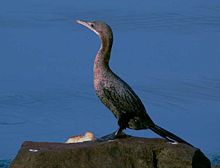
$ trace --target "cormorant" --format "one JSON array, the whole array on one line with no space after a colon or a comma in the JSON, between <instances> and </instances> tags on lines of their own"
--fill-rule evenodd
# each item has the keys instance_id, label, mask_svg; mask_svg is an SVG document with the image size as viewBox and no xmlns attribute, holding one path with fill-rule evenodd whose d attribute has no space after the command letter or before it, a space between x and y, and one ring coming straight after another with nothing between
<instances>
[{"instance_id":1,"label":"cormorant","mask_svg":"<svg viewBox=\"0 0 220 168\"><path fill-rule=\"evenodd\" d=\"M117 137L122 134L124 129L128 128L136 130L145 129L149 129L158 134L167 140L173 142L175 141L180 143L184 143L192 146L192 145L170 132L166 130L155 124L147 113L143 104L140 99L128 84L125 82L111 70L109 66L109 62L113 40L113 34L110 26L105 23L101 21L94 21L90 22L79 20L76 21L85 26L94 32L99 36L101 42L101 46L95 58L94 65L94 88L98 97L107 108L112 111L114 115L118 120L119 129L115 132L114 137Z\"/></svg>"}]
</instances>

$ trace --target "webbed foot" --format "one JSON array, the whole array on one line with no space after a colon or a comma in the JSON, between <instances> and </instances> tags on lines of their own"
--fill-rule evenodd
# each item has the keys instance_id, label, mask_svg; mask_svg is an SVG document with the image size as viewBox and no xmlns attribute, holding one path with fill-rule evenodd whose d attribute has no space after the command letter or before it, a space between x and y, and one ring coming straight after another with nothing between
<instances>
[{"instance_id":1,"label":"webbed foot","mask_svg":"<svg viewBox=\"0 0 220 168\"><path fill-rule=\"evenodd\" d=\"M104 136L97 139L97 141L103 141L114 140L118 138L124 138L129 136L124 133L125 132L119 131L121 132L116 131L112 133Z\"/></svg>"}]
</instances>

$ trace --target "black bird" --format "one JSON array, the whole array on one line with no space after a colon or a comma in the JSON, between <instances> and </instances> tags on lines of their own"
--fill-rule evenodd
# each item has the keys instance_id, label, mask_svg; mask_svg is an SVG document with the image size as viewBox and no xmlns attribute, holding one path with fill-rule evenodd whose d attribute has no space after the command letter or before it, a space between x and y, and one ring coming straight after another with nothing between
<instances>
[{"instance_id":1,"label":"black bird","mask_svg":"<svg viewBox=\"0 0 220 168\"><path fill-rule=\"evenodd\" d=\"M192 145L170 132L166 130L155 124L147 113L143 104L140 99L128 84L125 82L111 70L109 66L109 62L113 40L113 34L110 26L103 22L99 21L95 21L89 22L85 21L77 20L78 23L83 25L90 29L98 35L101 41L101 46L96 56L94 64L94 87L97 95L102 102L114 115L118 120L119 129L115 132L114 137L118 137L122 134L124 129L128 128L137 130L144 129L149 129L158 134L169 141L174 142L184 143L192 146Z\"/></svg>"}]
</instances>

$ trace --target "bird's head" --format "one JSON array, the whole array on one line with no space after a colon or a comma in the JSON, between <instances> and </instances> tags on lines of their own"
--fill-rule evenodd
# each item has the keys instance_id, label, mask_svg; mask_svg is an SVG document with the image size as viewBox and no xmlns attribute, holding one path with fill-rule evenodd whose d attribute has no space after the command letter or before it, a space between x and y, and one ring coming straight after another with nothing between
<instances>
[{"instance_id":1,"label":"bird's head","mask_svg":"<svg viewBox=\"0 0 220 168\"><path fill-rule=\"evenodd\" d=\"M81 24L82 25L83 25L88 28L94 32L102 39L111 38L113 37L111 27L107 24L101 21L95 21L89 22L87 21L77 20L77 23Z\"/></svg>"}]
</instances>

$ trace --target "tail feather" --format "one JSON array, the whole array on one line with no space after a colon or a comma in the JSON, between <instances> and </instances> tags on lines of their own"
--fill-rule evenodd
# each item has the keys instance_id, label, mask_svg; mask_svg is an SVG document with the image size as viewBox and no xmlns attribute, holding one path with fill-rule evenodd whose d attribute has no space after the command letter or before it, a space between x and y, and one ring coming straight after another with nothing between
<instances>
[{"instance_id":1,"label":"tail feather","mask_svg":"<svg viewBox=\"0 0 220 168\"><path fill-rule=\"evenodd\" d=\"M172 142L173 141L180 142L178 143L183 143L189 145L193 147L193 145L192 145L179 137L172 133L156 125L153 126L148 129L150 129L154 132L161 136L167 140Z\"/></svg>"}]
</instances>

